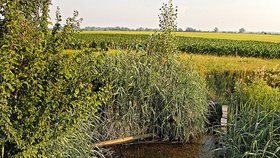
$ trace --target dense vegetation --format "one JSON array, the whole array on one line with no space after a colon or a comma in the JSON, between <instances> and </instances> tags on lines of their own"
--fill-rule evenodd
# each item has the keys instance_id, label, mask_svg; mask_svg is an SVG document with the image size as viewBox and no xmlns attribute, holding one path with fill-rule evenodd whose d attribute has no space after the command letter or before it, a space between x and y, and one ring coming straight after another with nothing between
<instances>
[{"instance_id":1,"label":"dense vegetation","mask_svg":"<svg viewBox=\"0 0 280 158\"><path fill-rule=\"evenodd\" d=\"M76 34L80 23L78 12L74 12L73 17L67 19L64 28L60 24L62 20L58 9L56 16L56 22L52 30L48 29L48 11L51 0L39 0L35 1L21 0L8 0L0 3L0 137L1 157L100 157L110 155L111 150L99 149L92 145L99 141L129 136L145 134L153 134L153 139L164 141L175 141L184 143L206 131L205 125L210 101L229 105L229 112L228 119L229 123L227 135L223 139L223 146L226 150L229 157L280 157L280 115L280 72L279 68L260 70L233 70L220 67L212 63L213 69L199 73L194 69L192 57L182 60L177 57L178 50L190 53L206 54L223 56L228 55L233 56L271 58L280 58L280 44L271 42L245 41L187 37L175 37L177 10L172 4L172 0L161 8L160 21L160 31L150 36L143 34ZM63 53L66 49L80 49L79 53ZM107 49L122 49L114 54L107 53Z\"/></svg>"},{"instance_id":2,"label":"dense vegetation","mask_svg":"<svg viewBox=\"0 0 280 158\"><path fill-rule=\"evenodd\" d=\"M269 157L278 158L280 155L280 110L280 93L279 88L273 88L269 86L261 80L256 80L251 83L243 84L245 83L238 84L230 107L229 122L228 133L226 136L226 145L227 155L230 157Z\"/></svg>"},{"instance_id":3,"label":"dense vegetation","mask_svg":"<svg viewBox=\"0 0 280 158\"><path fill-rule=\"evenodd\" d=\"M1 157L94 157L101 156L105 153L90 145L98 141L119 137L150 133L161 140L174 140L182 142L187 142L205 131L207 108L206 92L205 83L191 65L182 65L173 58L176 51L175 39L172 33L175 29L176 10L173 8L171 0L161 8L160 20L161 32L153 35L147 44L146 51L135 54L123 54L112 55L104 53L96 54L89 49L77 54L64 54L63 50L68 47L76 46L74 34L79 26L78 12L75 11L72 18L68 18L64 27L59 24L62 20L58 9L56 17L57 21L52 30L48 30L48 11L51 0L33 1L22 0L18 1L8 0L1 4L1 33L0 80L0 135ZM104 47L100 44L103 50L107 49L105 42ZM91 42L91 46L95 45Z\"/></svg>"},{"instance_id":4,"label":"dense vegetation","mask_svg":"<svg viewBox=\"0 0 280 158\"><path fill-rule=\"evenodd\" d=\"M183 37L179 36L175 39L174 34L165 38L166 34L157 33L152 36L144 34L136 34L84 33L77 36L66 48L77 49L87 49L87 51L106 51L111 48L126 50L128 54L121 53L106 58L104 64L109 66L102 66L104 83L111 83L111 97L104 106L100 107L99 111L96 115L97 119L93 119L94 128L87 135L96 135L96 140L103 140L144 133L153 133L162 140L189 140L189 132L201 133L204 128L195 128L203 125L203 117L207 111L203 105L205 94L202 81L192 69L189 64L178 63L165 55L177 50L195 54L203 54L225 56L258 57L265 58L280 58L280 44L272 42L252 41L205 38ZM207 83L208 93L207 97L219 104L229 104L228 122L229 120L228 132L223 138L222 143L228 157L280 157L279 139L279 129L280 125L279 118L279 101L280 72L277 66L273 69L247 69L228 69L213 64L213 70L202 73ZM185 98L185 93L195 100ZM189 131L187 126L193 127L194 131ZM192 80L196 80L195 84L189 84ZM195 124L191 123L192 119L196 119ZM195 101L200 106L195 106ZM113 133L111 129L116 129ZM169 43L170 39L174 42ZM158 55L164 58L156 57Z\"/></svg>"},{"instance_id":5,"label":"dense vegetation","mask_svg":"<svg viewBox=\"0 0 280 158\"><path fill-rule=\"evenodd\" d=\"M141 54L134 54L120 53L114 56L107 58L102 68L104 79L107 83L111 83L113 86L111 90L112 96L108 101L106 105L101 107L99 117L103 118L98 124L99 131L102 132L102 139L109 139L140 134L153 133L156 138L161 138L161 140L173 140L185 142L189 141L190 137L196 137L205 131L204 127L207 111L206 87L204 82L200 76L193 70L191 64L183 64L171 58L163 58L157 55L150 55L143 51Z\"/></svg>"},{"instance_id":6,"label":"dense vegetation","mask_svg":"<svg viewBox=\"0 0 280 158\"><path fill-rule=\"evenodd\" d=\"M78 126L80 122L85 121L94 113L97 106L101 104L105 98L101 89L95 89L98 82L95 78L99 75L87 67L88 61L95 62L90 59L64 60L60 53L63 49L78 23L76 19L77 11L72 18L67 19L65 27L61 30L60 19L57 19L57 23L51 32L48 28L48 9L51 1L32 1L22 0L18 1L8 0L1 4L1 17L4 17L1 27L1 37L0 74L0 133L1 157L37 157L46 156L47 147L53 145L52 141L55 140L67 132L75 130ZM61 17L58 13L57 17Z\"/></svg>"},{"instance_id":7,"label":"dense vegetation","mask_svg":"<svg viewBox=\"0 0 280 158\"><path fill-rule=\"evenodd\" d=\"M177 39L178 43L177 44L178 50L189 53L198 54L203 54L225 56L233 56L250 57L273 58L280 58L280 43L269 42L255 41L232 40L205 38L186 37L178 36ZM93 48L97 49L106 50L109 48L114 49L130 49L139 50L143 49L146 50L150 36L143 34L99 34L101 33L93 34L81 34L77 36L75 41L68 46L69 49Z\"/></svg>"}]
</instances>

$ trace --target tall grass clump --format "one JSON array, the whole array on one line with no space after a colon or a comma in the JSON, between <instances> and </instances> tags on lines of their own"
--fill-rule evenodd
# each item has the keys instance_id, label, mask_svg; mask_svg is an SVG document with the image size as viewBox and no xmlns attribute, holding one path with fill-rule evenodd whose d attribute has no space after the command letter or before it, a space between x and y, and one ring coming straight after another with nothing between
<instances>
[{"instance_id":1,"label":"tall grass clump","mask_svg":"<svg viewBox=\"0 0 280 158\"><path fill-rule=\"evenodd\" d=\"M103 139L110 139L134 135L152 133L157 137L163 140L178 140L186 143L190 137L194 137L205 131L204 126L207 110L206 91L205 84L196 71L192 69L191 64L182 64L171 58L163 60L155 55L151 57L148 53L144 52L140 54L128 53L122 53L106 58L104 67L102 67L104 83L112 85L111 93L111 97L107 103L101 107L98 113L101 121L96 124L99 126L98 131L102 132Z\"/></svg>"},{"instance_id":2,"label":"tall grass clump","mask_svg":"<svg viewBox=\"0 0 280 158\"><path fill-rule=\"evenodd\" d=\"M229 120L229 124L227 136L226 145L229 157L276 157L274 158L280 157L280 93L279 88L273 88L267 85L267 83L263 81L256 81L251 83L245 84L241 84L237 85L236 92L234 96L233 103L230 107Z\"/></svg>"}]
</instances>

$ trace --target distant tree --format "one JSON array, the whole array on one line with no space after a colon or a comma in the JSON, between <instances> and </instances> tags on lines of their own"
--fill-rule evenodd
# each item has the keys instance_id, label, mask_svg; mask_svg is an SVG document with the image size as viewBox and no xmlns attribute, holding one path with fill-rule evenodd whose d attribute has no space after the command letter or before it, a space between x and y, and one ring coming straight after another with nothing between
<instances>
[{"instance_id":1,"label":"distant tree","mask_svg":"<svg viewBox=\"0 0 280 158\"><path fill-rule=\"evenodd\" d=\"M187 27L185 31L188 32L196 32L197 30L191 27Z\"/></svg>"},{"instance_id":2,"label":"distant tree","mask_svg":"<svg viewBox=\"0 0 280 158\"><path fill-rule=\"evenodd\" d=\"M139 31L144 31L144 28L142 27L140 27L135 30Z\"/></svg>"},{"instance_id":3,"label":"distant tree","mask_svg":"<svg viewBox=\"0 0 280 158\"><path fill-rule=\"evenodd\" d=\"M178 28L177 31L179 32L183 32L183 29L182 28Z\"/></svg>"},{"instance_id":4,"label":"distant tree","mask_svg":"<svg viewBox=\"0 0 280 158\"><path fill-rule=\"evenodd\" d=\"M238 33L243 33L247 31L243 28L240 28Z\"/></svg>"},{"instance_id":5,"label":"distant tree","mask_svg":"<svg viewBox=\"0 0 280 158\"><path fill-rule=\"evenodd\" d=\"M215 27L213 31L214 32L219 32L219 31L218 27Z\"/></svg>"}]
</instances>

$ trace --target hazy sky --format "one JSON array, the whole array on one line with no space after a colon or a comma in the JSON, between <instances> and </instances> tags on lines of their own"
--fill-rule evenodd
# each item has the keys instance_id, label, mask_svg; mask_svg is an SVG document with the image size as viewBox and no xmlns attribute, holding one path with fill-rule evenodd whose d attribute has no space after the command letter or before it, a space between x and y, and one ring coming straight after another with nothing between
<instances>
[{"instance_id":1,"label":"hazy sky","mask_svg":"<svg viewBox=\"0 0 280 158\"><path fill-rule=\"evenodd\" d=\"M191 27L203 30L212 30L217 26L220 30L229 31L236 31L242 27L249 31L261 31L280 32L280 0L173 0L174 5L178 6L179 11L178 14L178 26L184 29L187 27ZM56 8L58 5L60 7L63 18L66 18L72 15L73 10L78 10L81 16L84 20L81 27L90 26L121 26L133 28L141 27L158 28L158 19L159 9L163 2L167 2L167 0L52 0L53 5L51 8L51 16L54 17Z\"/></svg>"}]
</instances>

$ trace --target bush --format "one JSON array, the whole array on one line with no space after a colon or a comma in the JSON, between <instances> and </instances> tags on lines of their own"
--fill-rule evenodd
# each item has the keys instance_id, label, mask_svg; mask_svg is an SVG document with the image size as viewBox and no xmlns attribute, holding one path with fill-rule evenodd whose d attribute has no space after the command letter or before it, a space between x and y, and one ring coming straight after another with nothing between
<instances>
[{"instance_id":1,"label":"bush","mask_svg":"<svg viewBox=\"0 0 280 158\"><path fill-rule=\"evenodd\" d=\"M1 128L1 138L4 138L5 153L13 155L20 154L24 156L31 155L36 155L43 154L44 148L49 145L50 141L58 137L68 131L75 128L79 121L87 120L88 116L93 115L97 106L100 105L105 97L102 92L102 87L100 87L97 78L98 74L88 66L94 63L96 59L92 59L76 58L76 60L65 60L59 55L55 55L47 62L39 59L34 65L29 63L27 72L22 71L17 74L13 74L14 78L4 78L8 76L4 74L1 80L1 88L2 93L1 100ZM37 62L48 64L43 66Z\"/></svg>"},{"instance_id":2,"label":"bush","mask_svg":"<svg viewBox=\"0 0 280 158\"><path fill-rule=\"evenodd\" d=\"M90 93L85 93L85 90L72 88L75 94L73 95L79 97L79 106L75 106L71 111L76 111L79 115L79 122L76 123L76 126L73 126L71 131L65 131L65 133L55 139L50 140L50 144L46 148L46 153L47 157L102 157L103 153L101 150L95 149L90 148L89 146L97 141L97 131L93 130L93 123L90 121L95 119L95 114L98 105L100 105L105 102L108 97L107 88L105 88L105 85L100 82L101 74L96 71L97 69L96 67L103 61L103 57L92 53L88 54L84 52L79 54L68 54L65 56L63 56L65 62L63 64L66 70L75 70L79 83L76 84L77 87L83 80L87 80L89 84L87 87L90 91ZM92 101L93 102L89 102L81 99L84 97ZM67 93L70 95L68 96L70 99L71 93ZM82 94L84 92L84 96Z\"/></svg>"},{"instance_id":3,"label":"bush","mask_svg":"<svg viewBox=\"0 0 280 158\"><path fill-rule=\"evenodd\" d=\"M47 26L47 14L50 1L23 1L6 1L3 9L4 21L2 26L4 31L3 41L1 41L0 70L0 133L1 157L36 157L45 156L46 148L56 139L68 132L73 130L82 121L87 120L89 116L95 112L97 106L101 104L106 97L96 78L99 74L88 66L95 62L95 59L86 59L82 57L78 57L71 60L64 59L60 53L64 47L62 41L67 41L69 36L73 33L72 29L75 25L76 21L72 19L67 19L67 24L61 32L56 26L51 35ZM27 4L32 7L26 7ZM78 14L75 13L74 17Z\"/></svg>"}]
</instances>

